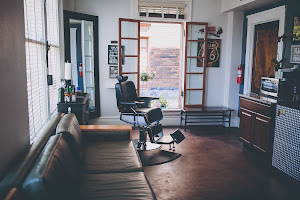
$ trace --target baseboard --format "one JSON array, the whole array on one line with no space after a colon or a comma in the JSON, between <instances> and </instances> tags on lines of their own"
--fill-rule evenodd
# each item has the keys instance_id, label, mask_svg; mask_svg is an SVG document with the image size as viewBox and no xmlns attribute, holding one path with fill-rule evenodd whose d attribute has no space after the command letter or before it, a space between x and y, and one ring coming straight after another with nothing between
<instances>
[{"instance_id":1,"label":"baseboard","mask_svg":"<svg viewBox=\"0 0 300 200\"><path fill-rule=\"evenodd\" d=\"M120 116L110 116L108 117L104 117L94 118L89 120L89 124L110 125L125 125L126 123L121 121L119 117ZM164 116L163 120L162 121L163 126L179 126L180 124L180 116ZM233 117L231 121L231 127L239 127L239 117ZM226 123L225 126L228 127L228 123ZM209 125L209 123L205 124L202 125Z\"/></svg>"}]
</instances>

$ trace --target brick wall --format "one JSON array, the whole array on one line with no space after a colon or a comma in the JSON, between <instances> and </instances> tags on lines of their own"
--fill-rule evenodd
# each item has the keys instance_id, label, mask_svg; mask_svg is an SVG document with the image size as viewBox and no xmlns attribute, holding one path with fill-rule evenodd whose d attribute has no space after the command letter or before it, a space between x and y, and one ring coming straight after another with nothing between
<instances>
[{"instance_id":1,"label":"brick wall","mask_svg":"<svg viewBox=\"0 0 300 200\"><path fill-rule=\"evenodd\" d=\"M155 78L154 79L150 81L151 88L178 88L179 86L179 77L180 69L179 71L180 57L180 49L178 48L152 48L150 52L150 71L156 74Z\"/></svg>"}]
</instances>

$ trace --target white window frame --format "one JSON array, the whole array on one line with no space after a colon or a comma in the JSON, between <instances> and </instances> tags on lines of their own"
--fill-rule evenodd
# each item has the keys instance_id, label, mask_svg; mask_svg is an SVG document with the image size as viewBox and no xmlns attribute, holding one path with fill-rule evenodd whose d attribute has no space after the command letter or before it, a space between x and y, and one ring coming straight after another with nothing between
<instances>
[{"instance_id":1,"label":"white window frame","mask_svg":"<svg viewBox=\"0 0 300 200\"><path fill-rule=\"evenodd\" d=\"M42 73L39 73L38 76L45 76L40 79L43 80L42 87L38 86L39 91L32 93L32 88L28 91L28 105L30 124L30 144L32 144L41 132L57 109L56 105L58 101L57 95L58 95L57 89L61 86L60 72L60 68L62 60L62 42L60 30L61 28L62 4L62 0L57 0L57 11L55 6L50 8L50 12L53 11L57 13L53 15L51 23L57 26L57 32L53 32L52 26L48 27L47 22L47 4L52 3L52 7L54 2L51 0L35 0L33 2L39 1L43 6L41 12L41 19L36 18L36 13L34 19L36 19L34 23L40 20L42 24L39 28L42 32L42 41L38 38L31 38L31 34L35 35L36 32L32 32L25 35L26 41L26 49L31 45L40 45L39 47L32 49L28 49L26 52L26 56L29 62L26 62L27 70L28 83L26 87L32 87L35 78L29 77L34 73L33 68L27 67L31 65L30 60L35 57L30 56L31 51L36 51L38 60L35 64L37 63L38 67L44 67L39 69ZM53 81L53 85L47 85L47 75L52 75ZM26 0L24 0L25 20L30 20L26 11L29 10L26 6ZM25 21L25 29L30 29L33 23ZM47 47L51 32L53 36L52 41L49 41L50 50L47 54ZM39 102L33 102L37 97L33 95L39 95L38 99ZM50 55L54 56L52 60L53 62L51 66ZM54 55L51 51L51 48L55 48ZM36 116L38 110L40 110L38 114L40 117ZM47 62L46 55L48 55L48 65ZM38 51L43 48L45 50ZM42 93L42 101L40 95ZM35 6L35 3L32 4Z\"/></svg>"},{"instance_id":2,"label":"white window frame","mask_svg":"<svg viewBox=\"0 0 300 200\"><path fill-rule=\"evenodd\" d=\"M147 17L139 16L139 0L132 0L132 11L131 18L137 19L145 21L155 21L176 22L180 22L191 21L192 17L192 1L194 0L163 0L165 1L159 0L141 0L144 2L149 2L149 4L155 4L163 6L164 5L169 5L169 7L172 7L173 4L175 8L177 4L185 4L185 18L183 19L162 18L151 17Z\"/></svg>"}]
</instances>

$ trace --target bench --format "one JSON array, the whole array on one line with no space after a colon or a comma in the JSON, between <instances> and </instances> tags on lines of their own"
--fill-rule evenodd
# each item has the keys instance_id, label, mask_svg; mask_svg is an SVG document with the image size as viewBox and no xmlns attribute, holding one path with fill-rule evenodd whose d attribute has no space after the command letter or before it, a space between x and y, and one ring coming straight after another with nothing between
<instances>
[{"instance_id":1,"label":"bench","mask_svg":"<svg viewBox=\"0 0 300 200\"><path fill-rule=\"evenodd\" d=\"M186 132L186 128L188 124L204 124L202 123L209 124L222 124L224 127L226 122L230 128L231 124L231 112L235 110L225 107L184 107L181 111L180 123L180 127L182 127L182 121L184 121L184 129Z\"/></svg>"}]
</instances>

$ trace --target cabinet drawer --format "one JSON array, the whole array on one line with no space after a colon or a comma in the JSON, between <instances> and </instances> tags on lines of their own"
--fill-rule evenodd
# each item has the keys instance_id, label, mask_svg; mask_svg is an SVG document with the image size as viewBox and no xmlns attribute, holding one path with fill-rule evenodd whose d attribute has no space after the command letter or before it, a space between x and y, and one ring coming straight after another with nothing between
<instances>
[{"instance_id":1,"label":"cabinet drawer","mask_svg":"<svg viewBox=\"0 0 300 200\"><path fill-rule=\"evenodd\" d=\"M270 117L271 115L271 106L267 105L257 102L252 101L247 99L241 98L240 101L240 107L242 107L257 113L259 113L266 116Z\"/></svg>"}]
</instances>

